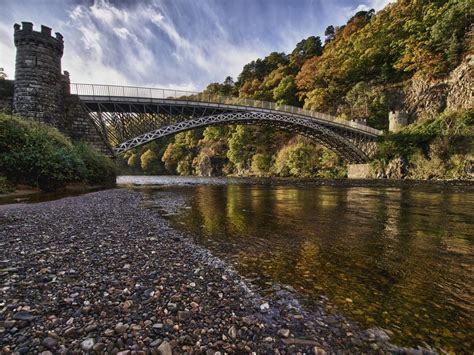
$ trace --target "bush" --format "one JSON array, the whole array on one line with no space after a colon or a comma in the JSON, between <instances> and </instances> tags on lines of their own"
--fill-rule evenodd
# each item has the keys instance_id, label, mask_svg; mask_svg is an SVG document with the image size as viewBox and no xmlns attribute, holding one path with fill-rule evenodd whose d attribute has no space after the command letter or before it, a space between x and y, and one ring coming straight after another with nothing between
<instances>
[{"instance_id":1,"label":"bush","mask_svg":"<svg viewBox=\"0 0 474 355\"><path fill-rule=\"evenodd\" d=\"M85 171L82 172L82 175L89 184L94 185L104 185L109 186L115 184L117 172L117 169L114 163L111 159L96 151L95 149L84 143L80 143L75 145L74 149L80 159L81 159L85 166Z\"/></svg>"},{"instance_id":2,"label":"bush","mask_svg":"<svg viewBox=\"0 0 474 355\"><path fill-rule=\"evenodd\" d=\"M474 110L467 110L462 112L445 112L431 120L421 122L405 127L398 133L391 133L384 137L378 146L377 152L375 158L386 162L399 156L409 157L416 154L421 150L427 156L429 152L432 144L435 139L442 140L441 145L445 154L449 155L459 149L467 148L471 149L474 120Z\"/></svg>"},{"instance_id":3,"label":"bush","mask_svg":"<svg viewBox=\"0 0 474 355\"><path fill-rule=\"evenodd\" d=\"M312 177L316 176L318 167L319 153L317 147L306 145L302 143L298 143L296 144L283 147L278 153L274 165L275 172L278 176L289 177Z\"/></svg>"},{"instance_id":4,"label":"bush","mask_svg":"<svg viewBox=\"0 0 474 355\"><path fill-rule=\"evenodd\" d=\"M164 166L158 154L152 149L148 149L143 152L140 158L140 166L142 171L147 174L154 175L158 175L164 171Z\"/></svg>"},{"instance_id":5,"label":"bush","mask_svg":"<svg viewBox=\"0 0 474 355\"><path fill-rule=\"evenodd\" d=\"M408 163L408 177L414 179L431 179L452 178L456 179L469 178L469 168L473 155L474 114L474 110L467 110L458 112L445 112L432 119L407 126L398 133L392 133L383 138L378 147L377 152L372 163L373 168L382 175L391 161L404 157Z\"/></svg>"},{"instance_id":6,"label":"bush","mask_svg":"<svg viewBox=\"0 0 474 355\"><path fill-rule=\"evenodd\" d=\"M260 177L269 175L269 173L271 166L272 161L271 156L265 154L257 153L259 154L255 154L252 158L251 169L253 174Z\"/></svg>"},{"instance_id":7,"label":"bush","mask_svg":"<svg viewBox=\"0 0 474 355\"><path fill-rule=\"evenodd\" d=\"M0 114L0 173L13 183L19 182L39 187L46 191L51 191L63 186L68 182L85 181L92 183L110 183L115 177L115 171L109 159L83 144L74 146L70 140L55 129L44 124Z\"/></svg>"},{"instance_id":8,"label":"bush","mask_svg":"<svg viewBox=\"0 0 474 355\"><path fill-rule=\"evenodd\" d=\"M11 184L7 179L6 177L0 176L0 194L6 193L14 191L14 187Z\"/></svg>"}]
</instances>

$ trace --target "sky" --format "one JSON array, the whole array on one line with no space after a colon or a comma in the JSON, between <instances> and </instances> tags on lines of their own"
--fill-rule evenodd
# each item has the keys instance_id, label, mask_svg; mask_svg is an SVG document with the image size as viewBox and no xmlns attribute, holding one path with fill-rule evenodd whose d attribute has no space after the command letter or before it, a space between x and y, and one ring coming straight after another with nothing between
<instances>
[{"instance_id":1,"label":"sky","mask_svg":"<svg viewBox=\"0 0 474 355\"><path fill-rule=\"evenodd\" d=\"M65 44L62 68L70 72L71 82L124 85L191 90L203 90L210 82L221 82L229 75L236 79L243 66L253 60L264 57L273 51L290 53L299 41L312 35L323 37L325 28L330 25L342 25L359 10L380 9L392 0L2 0L2 15L0 19L0 64L10 79L14 78L15 47L13 41L13 24L25 21L34 22L34 29L39 31L42 24L63 35Z\"/></svg>"}]
</instances>

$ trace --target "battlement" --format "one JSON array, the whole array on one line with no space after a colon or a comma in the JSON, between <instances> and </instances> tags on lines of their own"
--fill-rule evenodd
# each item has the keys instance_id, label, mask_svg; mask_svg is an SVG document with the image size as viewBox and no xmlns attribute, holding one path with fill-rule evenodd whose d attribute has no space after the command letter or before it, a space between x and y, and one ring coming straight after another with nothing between
<instances>
[{"instance_id":1,"label":"battlement","mask_svg":"<svg viewBox=\"0 0 474 355\"><path fill-rule=\"evenodd\" d=\"M19 46L31 44L42 44L48 47L52 48L57 51L59 55L63 54L64 45L63 36L58 32L55 33L55 37L52 36L52 29L46 26L41 25L41 31L34 31L33 23L29 22L22 22L22 24L14 24L14 40L15 46Z\"/></svg>"}]
</instances>

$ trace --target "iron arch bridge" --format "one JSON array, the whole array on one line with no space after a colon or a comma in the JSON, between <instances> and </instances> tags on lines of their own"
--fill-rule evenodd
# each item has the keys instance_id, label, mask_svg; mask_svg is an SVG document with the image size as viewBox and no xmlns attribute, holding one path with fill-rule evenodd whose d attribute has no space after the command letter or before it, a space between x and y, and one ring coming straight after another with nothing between
<instances>
[{"instance_id":1,"label":"iron arch bridge","mask_svg":"<svg viewBox=\"0 0 474 355\"><path fill-rule=\"evenodd\" d=\"M71 93L79 96L83 106L91 118L99 133L116 155L159 138L195 128L223 124L239 124L268 125L295 132L308 137L332 150L350 163L365 163L374 154L378 138L383 132L361 124L349 121L339 120L332 116L295 107L261 101L174 90L88 84L71 84Z\"/></svg>"}]
</instances>

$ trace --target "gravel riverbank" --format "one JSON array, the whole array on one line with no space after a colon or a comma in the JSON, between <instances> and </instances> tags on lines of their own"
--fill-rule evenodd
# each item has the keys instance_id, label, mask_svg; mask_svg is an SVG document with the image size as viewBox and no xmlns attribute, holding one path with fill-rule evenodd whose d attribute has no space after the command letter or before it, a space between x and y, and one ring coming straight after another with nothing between
<instances>
[{"instance_id":1,"label":"gravel riverbank","mask_svg":"<svg viewBox=\"0 0 474 355\"><path fill-rule=\"evenodd\" d=\"M386 333L379 330L361 330L338 314L329 314L324 311L325 298L321 298L320 309L305 311L287 288L276 286L279 290L271 300L260 296L226 264L175 231L156 212L143 207L141 194L117 188L44 203L0 206L0 274L1 278L0 301L0 348L2 353L79 353L84 352L132 354L214 353L298 353L317 353L345 351L352 353L402 351L388 343Z\"/></svg>"}]
</instances>

